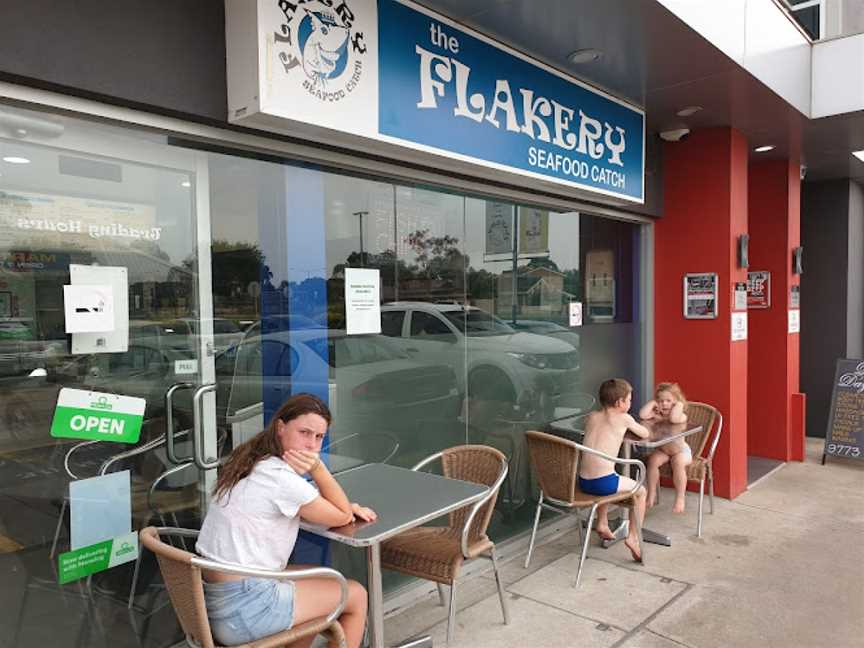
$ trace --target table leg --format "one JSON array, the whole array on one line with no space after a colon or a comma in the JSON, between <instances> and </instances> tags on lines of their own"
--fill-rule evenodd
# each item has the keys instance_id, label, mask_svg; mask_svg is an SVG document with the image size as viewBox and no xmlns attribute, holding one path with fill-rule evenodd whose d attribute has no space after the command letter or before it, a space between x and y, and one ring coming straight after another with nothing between
<instances>
[{"instance_id":1,"label":"table leg","mask_svg":"<svg viewBox=\"0 0 864 648\"><path fill-rule=\"evenodd\" d=\"M629 530L629 508L622 506L620 524L613 531L614 539L610 540L603 540L601 544L605 549L626 538ZM666 546L671 546L671 538L658 532L648 529L643 526L642 533L642 537L645 542ZM631 459L631 444L624 442L624 459ZM632 470L630 465L627 465L626 470L627 476L632 478Z\"/></svg>"},{"instance_id":2,"label":"table leg","mask_svg":"<svg viewBox=\"0 0 864 648\"><path fill-rule=\"evenodd\" d=\"M380 553L380 544L376 543L367 547L367 582L368 596L369 642L370 648L384 648L384 636L382 575Z\"/></svg>"}]
</instances>

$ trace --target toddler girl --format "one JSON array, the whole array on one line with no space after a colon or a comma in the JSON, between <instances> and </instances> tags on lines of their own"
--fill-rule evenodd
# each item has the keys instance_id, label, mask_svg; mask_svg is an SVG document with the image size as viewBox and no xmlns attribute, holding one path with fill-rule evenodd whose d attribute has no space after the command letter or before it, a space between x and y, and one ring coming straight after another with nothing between
<instances>
[{"instance_id":1,"label":"toddler girl","mask_svg":"<svg viewBox=\"0 0 864 648\"><path fill-rule=\"evenodd\" d=\"M655 505L659 478L659 468L669 461L671 464L676 496L673 513L683 513L685 506L685 496L687 480L687 467L692 461L692 450L683 438L661 446L647 458L647 506L651 507ZM686 399L677 383L659 383L655 392L655 398L644 405L640 411L640 419L646 420L664 421L675 424L685 423L687 419L686 412Z\"/></svg>"}]
</instances>

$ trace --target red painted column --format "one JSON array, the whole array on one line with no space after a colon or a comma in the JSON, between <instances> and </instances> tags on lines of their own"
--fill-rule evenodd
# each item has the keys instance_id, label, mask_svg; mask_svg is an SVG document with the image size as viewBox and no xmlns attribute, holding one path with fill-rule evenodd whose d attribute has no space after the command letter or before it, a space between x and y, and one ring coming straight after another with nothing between
<instances>
[{"instance_id":1,"label":"red painted column","mask_svg":"<svg viewBox=\"0 0 864 648\"><path fill-rule=\"evenodd\" d=\"M747 369L748 341L731 342L731 318L734 283L746 281L746 270L737 268L737 238L747 231L748 144L743 135L729 127L694 132L686 141L667 144L664 149L664 213L655 226L655 377L657 381L678 381L689 399L713 404L724 416L724 428L714 463L717 494L730 499L747 489ZM687 320L683 314L683 276L694 272L713 272L718 274L718 318L705 320Z\"/></svg>"},{"instance_id":2,"label":"red painted column","mask_svg":"<svg viewBox=\"0 0 864 648\"><path fill-rule=\"evenodd\" d=\"M749 379L748 454L784 461L803 460L803 396L799 394L799 334L788 334L788 315L791 287L799 284L799 277L792 274L792 250L800 244L800 183L799 166L796 161L773 160L755 163L750 167L748 188L749 192L750 271L766 270L771 272L771 306L767 309L750 309L749 314Z\"/></svg>"}]
</instances>

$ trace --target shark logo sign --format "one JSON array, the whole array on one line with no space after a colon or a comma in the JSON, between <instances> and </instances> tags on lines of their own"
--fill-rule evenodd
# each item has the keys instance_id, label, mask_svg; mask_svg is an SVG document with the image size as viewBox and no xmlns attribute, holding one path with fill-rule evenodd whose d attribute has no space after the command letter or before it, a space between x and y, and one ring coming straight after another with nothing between
<instances>
[{"instance_id":1,"label":"shark logo sign","mask_svg":"<svg viewBox=\"0 0 864 648\"><path fill-rule=\"evenodd\" d=\"M274 34L275 54L280 73L298 81L305 92L321 101L331 103L343 100L360 86L364 73L365 60L368 48L363 30L356 25L356 17L347 0L274 0L280 12L280 23Z\"/></svg>"}]
</instances>

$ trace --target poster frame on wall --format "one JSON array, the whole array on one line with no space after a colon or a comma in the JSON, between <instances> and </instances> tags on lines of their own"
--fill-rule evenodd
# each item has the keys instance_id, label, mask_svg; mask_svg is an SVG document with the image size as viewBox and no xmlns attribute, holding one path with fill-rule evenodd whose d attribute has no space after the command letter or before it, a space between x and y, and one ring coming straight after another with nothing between
<instances>
[{"instance_id":1,"label":"poster frame on wall","mask_svg":"<svg viewBox=\"0 0 864 648\"><path fill-rule=\"evenodd\" d=\"M747 309L766 309L771 307L771 271L748 271L747 288ZM753 282L760 278L763 286L761 299L753 290Z\"/></svg>"},{"instance_id":2,"label":"poster frame on wall","mask_svg":"<svg viewBox=\"0 0 864 648\"><path fill-rule=\"evenodd\" d=\"M686 273L683 278L683 315L685 319L716 319L718 315L718 273L703 272L701 273ZM705 307L710 307L710 311L705 311Z\"/></svg>"}]
</instances>

